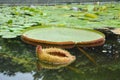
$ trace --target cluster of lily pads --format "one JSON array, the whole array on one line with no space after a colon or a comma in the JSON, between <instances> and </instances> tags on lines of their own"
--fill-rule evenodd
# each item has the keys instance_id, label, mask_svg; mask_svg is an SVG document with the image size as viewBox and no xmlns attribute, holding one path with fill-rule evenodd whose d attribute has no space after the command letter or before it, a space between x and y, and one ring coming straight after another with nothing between
<instances>
[{"instance_id":1,"label":"cluster of lily pads","mask_svg":"<svg viewBox=\"0 0 120 80\"><path fill-rule=\"evenodd\" d=\"M0 36L2 36L2 38L14 38L20 35L27 29L31 27L51 26L55 26L70 27L87 28L94 28L109 27L107 26L114 27L119 27L120 25L119 20L120 22L120 4L114 3L116 4L110 3L112 4L108 3L110 4L85 4L83 5L79 4L63 5L45 6L0 6Z\"/></svg>"}]
</instances>

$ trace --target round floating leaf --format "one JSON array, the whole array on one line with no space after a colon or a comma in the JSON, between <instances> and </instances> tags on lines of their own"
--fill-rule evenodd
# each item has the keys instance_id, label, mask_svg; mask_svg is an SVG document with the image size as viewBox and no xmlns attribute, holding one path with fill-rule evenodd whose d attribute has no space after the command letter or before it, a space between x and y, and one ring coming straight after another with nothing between
<instances>
[{"instance_id":1,"label":"round floating leaf","mask_svg":"<svg viewBox=\"0 0 120 80\"><path fill-rule=\"evenodd\" d=\"M2 37L3 38L13 38L17 37L17 34L10 32L3 32Z\"/></svg>"},{"instance_id":2,"label":"round floating leaf","mask_svg":"<svg viewBox=\"0 0 120 80\"><path fill-rule=\"evenodd\" d=\"M54 27L50 27L48 28L39 28L27 31L24 34L23 32L22 39L22 40L28 43L35 45L41 44L42 45L46 45L50 46L49 45L61 47L74 47L75 45L82 46L87 46L85 47L93 46L102 45L104 43L105 39L104 33L103 35L102 33L95 30L88 29L72 28L65 28L61 27L63 28Z\"/></svg>"}]
</instances>

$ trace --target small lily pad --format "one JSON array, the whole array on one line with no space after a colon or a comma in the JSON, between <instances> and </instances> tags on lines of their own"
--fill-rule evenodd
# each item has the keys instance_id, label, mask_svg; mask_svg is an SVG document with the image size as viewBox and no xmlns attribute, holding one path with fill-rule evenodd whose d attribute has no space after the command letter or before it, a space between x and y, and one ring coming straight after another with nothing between
<instances>
[{"instance_id":1,"label":"small lily pad","mask_svg":"<svg viewBox=\"0 0 120 80\"><path fill-rule=\"evenodd\" d=\"M105 39L104 33L103 35L101 32L94 30L90 29L70 28L65 28L61 27L63 28L53 27L48 27L46 28L39 28L27 31L24 34L23 32L21 39L22 37L22 40L30 44L36 45L40 44L41 45L49 45L61 47L73 47L77 45L80 46L84 47L83 46L87 47L91 46L95 46L102 45L104 43Z\"/></svg>"},{"instance_id":2,"label":"small lily pad","mask_svg":"<svg viewBox=\"0 0 120 80\"><path fill-rule=\"evenodd\" d=\"M10 32L3 32L2 34L2 38L16 38L17 36L17 34Z\"/></svg>"}]
</instances>

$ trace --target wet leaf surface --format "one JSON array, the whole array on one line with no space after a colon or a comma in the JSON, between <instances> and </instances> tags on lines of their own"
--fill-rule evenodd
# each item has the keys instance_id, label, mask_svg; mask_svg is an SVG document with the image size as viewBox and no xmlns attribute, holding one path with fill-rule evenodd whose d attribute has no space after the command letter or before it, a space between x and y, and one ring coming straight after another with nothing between
<instances>
[{"instance_id":1,"label":"wet leaf surface","mask_svg":"<svg viewBox=\"0 0 120 80\"><path fill-rule=\"evenodd\" d=\"M32 7L26 6L5 6L1 7L0 12L0 17L1 15L0 22L0 32L4 30L9 30L9 28L15 28L17 28L12 31L14 32L15 31L21 32L20 33L27 28L37 25L46 25L70 27L87 28L102 28L110 26L111 27L119 27L120 25L119 20L120 22L120 4L118 3L114 3L110 4L110 3L108 4L104 4L100 5L92 4L79 5L75 4L68 5L64 5L46 6L36 6ZM72 9L74 8L77 8L77 10ZM16 29L18 28L19 26L19 29ZM17 33L15 34L20 34L18 33ZM5 27L6 25L6 29Z\"/></svg>"},{"instance_id":2,"label":"wet leaf surface","mask_svg":"<svg viewBox=\"0 0 120 80\"><path fill-rule=\"evenodd\" d=\"M89 29L84 29L80 28L82 29L76 28L59 28L53 27L51 28L47 27L49 28L39 28L27 31L24 33L23 32L23 36L28 38L30 39L34 39L35 41L38 40L38 41L41 40L48 42L46 41L50 42L48 41L55 42L67 42L71 41L76 43L78 42L82 42L80 43L85 42L87 42L92 41L90 42L98 40L102 38L104 38L104 34L101 33L95 30ZM51 36L48 36L48 32L49 34ZM89 36L89 37L86 36L90 35Z\"/></svg>"}]
</instances>

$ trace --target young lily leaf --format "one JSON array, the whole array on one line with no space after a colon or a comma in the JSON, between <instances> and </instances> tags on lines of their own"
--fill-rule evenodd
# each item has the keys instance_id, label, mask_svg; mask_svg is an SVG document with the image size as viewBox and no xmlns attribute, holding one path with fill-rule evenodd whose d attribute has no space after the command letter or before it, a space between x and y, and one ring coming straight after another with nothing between
<instances>
[{"instance_id":1,"label":"young lily leaf","mask_svg":"<svg viewBox=\"0 0 120 80\"><path fill-rule=\"evenodd\" d=\"M94 14L88 13L87 13L83 16L91 18L97 18L98 16Z\"/></svg>"}]
</instances>

